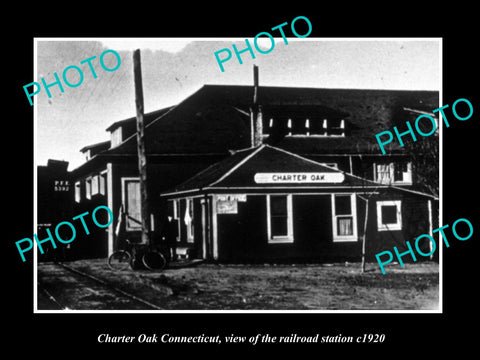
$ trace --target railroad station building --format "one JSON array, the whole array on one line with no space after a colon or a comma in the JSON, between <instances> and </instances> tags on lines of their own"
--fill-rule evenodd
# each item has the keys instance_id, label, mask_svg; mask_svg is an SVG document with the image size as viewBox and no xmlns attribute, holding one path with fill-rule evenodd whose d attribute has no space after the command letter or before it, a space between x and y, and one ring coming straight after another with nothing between
<instances>
[{"instance_id":1,"label":"railroad station building","mask_svg":"<svg viewBox=\"0 0 480 360\"><path fill-rule=\"evenodd\" d=\"M160 235L166 217L171 216L178 222L178 254L189 253L191 257L225 262L272 261L319 261L357 259L361 256L362 238L365 234L368 254L392 248L392 243L402 249L406 241L437 227L438 215L438 196L428 192L422 171L408 147L390 146L388 155L382 155L374 134L413 119L420 113L429 112L439 106L439 92L426 91L305 88L259 86L256 79L252 86L224 85L205 85L177 105L144 114L147 184L153 232ZM97 205L107 205L117 217L121 208L126 212L126 229L131 240L139 239L141 219L136 130L136 118L118 120L107 129L111 139L98 144L87 145L82 149L87 161L71 173L74 196L73 213L92 211ZM116 218L112 225L96 237L89 240L87 257L105 257L120 245L115 238Z\"/></svg>"},{"instance_id":2,"label":"railroad station building","mask_svg":"<svg viewBox=\"0 0 480 360\"><path fill-rule=\"evenodd\" d=\"M225 262L262 261L341 261L357 259L362 252L361 236L367 231L366 254L372 257L388 244L406 250L405 240L414 238L430 225L428 205L431 197L402 188L378 183L365 179L269 145L260 146L237 151L228 158L207 168L171 191L161 195L169 200L169 212L179 225L179 248L192 248L194 257ZM429 244L423 244L426 251ZM367 222L368 218L376 220Z\"/></svg>"}]
</instances>

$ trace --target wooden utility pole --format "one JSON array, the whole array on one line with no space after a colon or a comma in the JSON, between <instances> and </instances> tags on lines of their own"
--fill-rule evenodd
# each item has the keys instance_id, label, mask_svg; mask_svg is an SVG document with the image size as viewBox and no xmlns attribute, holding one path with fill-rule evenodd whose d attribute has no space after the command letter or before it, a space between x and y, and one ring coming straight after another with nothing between
<instances>
[{"instance_id":1,"label":"wooden utility pole","mask_svg":"<svg viewBox=\"0 0 480 360\"><path fill-rule=\"evenodd\" d=\"M150 244L150 217L147 187L147 164L145 148L144 121L144 109L143 92L141 66L140 50L136 49L133 54L134 77L135 91L137 138L138 168L139 169L140 187L141 215L142 230L141 241L144 244Z\"/></svg>"},{"instance_id":2,"label":"wooden utility pole","mask_svg":"<svg viewBox=\"0 0 480 360\"><path fill-rule=\"evenodd\" d=\"M260 146L263 142L263 120L262 107L258 103L258 91L259 83L258 66L254 65L253 69L254 77L254 85L253 104L251 110L252 143L252 147Z\"/></svg>"}]
</instances>

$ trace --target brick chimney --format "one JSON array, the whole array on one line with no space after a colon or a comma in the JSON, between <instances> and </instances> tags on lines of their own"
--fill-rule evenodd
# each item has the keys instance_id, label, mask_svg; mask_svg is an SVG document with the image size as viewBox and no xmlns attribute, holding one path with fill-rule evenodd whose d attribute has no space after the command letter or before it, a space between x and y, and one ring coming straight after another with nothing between
<instances>
[{"instance_id":1,"label":"brick chimney","mask_svg":"<svg viewBox=\"0 0 480 360\"><path fill-rule=\"evenodd\" d=\"M262 145L263 141L263 124L262 107L258 103L258 91L259 85L258 66L254 65L253 69L254 79L253 106L250 108L251 118L251 126L252 132L251 137L252 147L256 147Z\"/></svg>"}]
</instances>

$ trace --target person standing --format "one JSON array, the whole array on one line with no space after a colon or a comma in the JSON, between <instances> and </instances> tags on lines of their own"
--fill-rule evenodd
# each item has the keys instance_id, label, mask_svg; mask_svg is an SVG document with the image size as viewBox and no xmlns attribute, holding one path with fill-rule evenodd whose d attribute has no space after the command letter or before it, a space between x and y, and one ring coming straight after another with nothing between
<instances>
[{"instance_id":1,"label":"person standing","mask_svg":"<svg viewBox=\"0 0 480 360\"><path fill-rule=\"evenodd\" d=\"M167 245L171 261L175 261L177 258L176 249L176 245L178 233L178 220L174 219L173 218L172 216L168 216L165 228L165 235L166 245Z\"/></svg>"}]
</instances>

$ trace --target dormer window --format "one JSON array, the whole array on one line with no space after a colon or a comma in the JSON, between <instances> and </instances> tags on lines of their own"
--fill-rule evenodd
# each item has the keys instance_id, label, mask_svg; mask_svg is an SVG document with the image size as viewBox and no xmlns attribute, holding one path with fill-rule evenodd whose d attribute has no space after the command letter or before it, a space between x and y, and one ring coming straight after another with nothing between
<instances>
[{"instance_id":1,"label":"dormer window","mask_svg":"<svg viewBox=\"0 0 480 360\"><path fill-rule=\"evenodd\" d=\"M79 151L85 156L85 160L88 161L94 157L94 156L103 151L108 149L110 146L111 141L105 141L99 143L93 144L86 146Z\"/></svg>"},{"instance_id":2,"label":"dormer window","mask_svg":"<svg viewBox=\"0 0 480 360\"><path fill-rule=\"evenodd\" d=\"M111 132L111 147L113 148L121 144L123 140L122 133L122 127L120 126L115 129L115 130Z\"/></svg>"},{"instance_id":3,"label":"dormer window","mask_svg":"<svg viewBox=\"0 0 480 360\"><path fill-rule=\"evenodd\" d=\"M314 118L310 117L306 118L284 117L278 116L280 117L269 117L264 120L263 133L264 136L275 135L299 137L297 136L307 136L344 137L346 130L346 124L344 119Z\"/></svg>"},{"instance_id":4,"label":"dormer window","mask_svg":"<svg viewBox=\"0 0 480 360\"><path fill-rule=\"evenodd\" d=\"M90 150L86 150L84 153L85 157L85 160L88 161L90 160L92 156L91 157L91 152Z\"/></svg>"}]
</instances>

